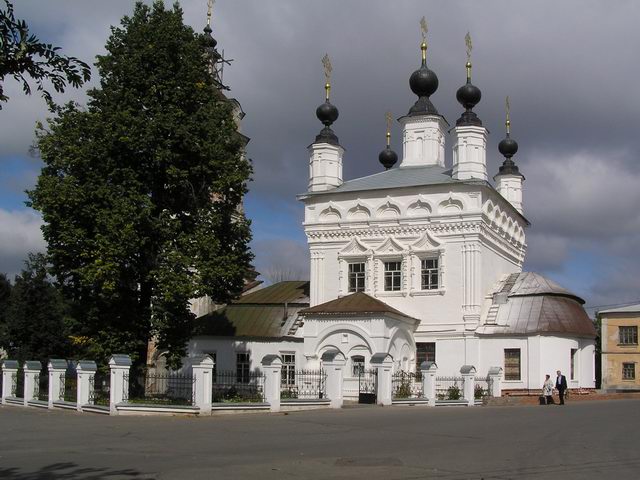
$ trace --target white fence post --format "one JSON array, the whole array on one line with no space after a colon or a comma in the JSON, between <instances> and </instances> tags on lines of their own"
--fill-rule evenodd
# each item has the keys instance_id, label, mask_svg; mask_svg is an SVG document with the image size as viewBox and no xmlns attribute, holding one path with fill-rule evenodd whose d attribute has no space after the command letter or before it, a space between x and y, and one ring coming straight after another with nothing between
<instances>
[{"instance_id":1,"label":"white fence post","mask_svg":"<svg viewBox=\"0 0 640 480\"><path fill-rule=\"evenodd\" d=\"M25 361L24 366L24 387L23 398L24 406L28 406L28 402L33 401L35 396L34 391L35 385L38 380L38 377L41 371L42 367L41 363L38 361Z\"/></svg>"},{"instance_id":2,"label":"white fence post","mask_svg":"<svg viewBox=\"0 0 640 480\"><path fill-rule=\"evenodd\" d=\"M434 362L423 362L420 366L421 373L422 377L424 397L428 399L428 406L436 406L436 384L437 364Z\"/></svg>"},{"instance_id":3,"label":"white fence post","mask_svg":"<svg viewBox=\"0 0 640 480\"><path fill-rule=\"evenodd\" d=\"M110 401L109 406L111 415L117 415L117 410L116 405L123 402L126 397L128 400L128 390L129 386L127 381L125 386L125 374L128 376L132 362L128 355L120 354L113 354L109 360L110 374Z\"/></svg>"},{"instance_id":4,"label":"white fence post","mask_svg":"<svg viewBox=\"0 0 640 480\"><path fill-rule=\"evenodd\" d=\"M377 353L371 356L370 362L371 366L377 370L377 403L380 405L392 405L392 381L393 359L386 353Z\"/></svg>"},{"instance_id":5,"label":"white fence post","mask_svg":"<svg viewBox=\"0 0 640 480\"><path fill-rule=\"evenodd\" d=\"M281 358L277 355L273 354L269 354L264 356L261 363L265 374L265 382L264 389L265 401L270 404L270 410L273 412L280 412L281 394L281 386L282 364Z\"/></svg>"},{"instance_id":6,"label":"white fence post","mask_svg":"<svg viewBox=\"0 0 640 480\"><path fill-rule=\"evenodd\" d=\"M199 408L199 414L211 415L212 407L212 391L214 360L208 355L203 355L193 359L192 370L194 380L193 387L193 394L195 406Z\"/></svg>"},{"instance_id":7,"label":"white fence post","mask_svg":"<svg viewBox=\"0 0 640 480\"><path fill-rule=\"evenodd\" d=\"M502 367L491 367L488 372L489 386L489 395L492 397L501 397Z\"/></svg>"},{"instance_id":8,"label":"white fence post","mask_svg":"<svg viewBox=\"0 0 640 480\"><path fill-rule=\"evenodd\" d=\"M48 386L48 408L54 408L54 402L63 400L60 394L61 392L61 376L65 374L68 365L66 360L62 359L50 359L48 365L48 373L49 377Z\"/></svg>"},{"instance_id":9,"label":"white fence post","mask_svg":"<svg viewBox=\"0 0 640 480\"><path fill-rule=\"evenodd\" d=\"M13 392L13 380L14 376L17 376L18 368L19 366L17 361L13 360L4 360L2 364L2 373L3 377L2 388L1 396L2 404L7 404L6 399L9 397L13 397L15 392Z\"/></svg>"},{"instance_id":10,"label":"white fence post","mask_svg":"<svg viewBox=\"0 0 640 480\"><path fill-rule=\"evenodd\" d=\"M89 404L90 391L94 387L93 383L95 379L95 374L97 370L97 366L95 362L90 360L79 360L76 370L77 374L77 400L76 407L78 411L82 411L82 406Z\"/></svg>"},{"instance_id":11,"label":"white fence post","mask_svg":"<svg viewBox=\"0 0 640 480\"><path fill-rule=\"evenodd\" d=\"M323 367L327 375L326 382L326 394L331 403L331 407L337 409L342 408L343 402L343 383L344 367L346 363L346 360L343 354L337 350L332 349L324 352L321 358Z\"/></svg>"},{"instance_id":12,"label":"white fence post","mask_svg":"<svg viewBox=\"0 0 640 480\"><path fill-rule=\"evenodd\" d=\"M463 397L467 402L468 406L475 406L475 378L476 370L474 366L470 365L465 365L461 367L460 372L463 378Z\"/></svg>"}]
</instances>

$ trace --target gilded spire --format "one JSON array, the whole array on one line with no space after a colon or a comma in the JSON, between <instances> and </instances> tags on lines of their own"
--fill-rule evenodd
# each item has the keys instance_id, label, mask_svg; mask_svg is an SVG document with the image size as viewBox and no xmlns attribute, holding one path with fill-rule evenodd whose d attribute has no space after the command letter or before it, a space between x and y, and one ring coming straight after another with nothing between
<instances>
[{"instance_id":1,"label":"gilded spire","mask_svg":"<svg viewBox=\"0 0 640 480\"><path fill-rule=\"evenodd\" d=\"M471 37L469 31L465 36L466 51L467 57L466 69L467 75L467 81L471 82L471 75L472 65L471 61L472 43Z\"/></svg>"},{"instance_id":2,"label":"gilded spire","mask_svg":"<svg viewBox=\"0 0 640 480\"><path fill-rule=\"evenodd\" d=\"M207 26L209 26L210 28L211 22L211 21L213 6L215 2L215 0L208 0L207 7Z\"/></svg>"},{"instance_id":3,"label":"gilded spire","mask_svg":"<svg viewBox=\"0 0 640 480\"><path fill-rule=\"evenodd\" d=\"M392 122L392 116L391 112L386 112L385 116L386 124L386 143L387 147L390 147L391 130Z\"/></svg>"},{"instance_id":4,"label":"gilded spire","mask_svg":"<svg viewBox=\"0 0 640 480\"><path fill-rule=\"evenodd\" d=\"M325 54L322 59L323 68L324 68L326 101L329 101L330 95L331 84L330 83L332 71L332 65L328 54Z\"/></svg>"},{"instance_id":5,"label":"gilded spire","mask_svg":"<svg viewBox=\"0 0 640 480\"><path fill-rule=\"evenodd\" d=\"M427 44L426 40L426 36L428 31L428 27L427 22L425 16L423 16L420 21L420 22L422 41L421 45L422 59L423 64L427 63L426 62Z\"/></svg>"},{"instance_id":6,"label":"gilded spire","mask_svg":"<svg viewBox=\"0 0 640 480\"><path fill-rule=\"evenodd\" d=\"M506 128L506 134L509 135L510 133L510 124L511 126L510 119L510 101L509 96L506 96L505 104L506 116L505 126Z\"/></svg>"}]
</instances>

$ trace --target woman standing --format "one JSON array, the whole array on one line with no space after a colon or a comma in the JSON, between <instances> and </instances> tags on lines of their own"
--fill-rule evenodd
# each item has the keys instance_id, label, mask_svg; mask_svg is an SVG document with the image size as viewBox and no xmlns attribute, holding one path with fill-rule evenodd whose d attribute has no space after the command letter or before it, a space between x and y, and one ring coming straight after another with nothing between
<instances>
[{"instance_id":1,"label":"woman standing","mask_svg":"<svg viewBox=\"0 0 640 480\"><path fill-rule=\"evenodd\" d=\"M543 385L543 395L545 398L546 404L553 404L554 402L552 394L553 394L554 385L551 379L550 380L550 375L547 374Z\"/></svg>"}]
</instances>

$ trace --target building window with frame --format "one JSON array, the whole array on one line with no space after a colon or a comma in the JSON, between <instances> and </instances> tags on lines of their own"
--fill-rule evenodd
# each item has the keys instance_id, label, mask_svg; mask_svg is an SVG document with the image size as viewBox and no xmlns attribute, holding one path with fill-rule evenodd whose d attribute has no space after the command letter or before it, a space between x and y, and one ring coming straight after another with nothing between
<instances>
[{"instance_id":1,"label":"building window with frame","mask_svg":"<svg viewBox=\"0 0 640 480\"><path fill-rule=\"evenodd\" d=\"M366 266L365 262L355 262L353 263L349 263L348 270L349 292L365 292L366 276Z\"/></svg>"},{"instance_id":2,"label":"building window with frame","mask_svg":"<svg viewBox=\"0 0 640 480\"><path fill-rule=\"evenodd\" d=\"M246 352L240 352L236 354L236 379L237 383L249 383L250 379L250 354Z\"/></svg>"},{"instance_id":3,"label":"building window with frame","mask_svg":"<svg viewBox=\"0 0 640 480\"><path fill-rule=\"evenodd\" d=\"M426 342L424 343L416 343L416 371L420 371L421 364L424 362L429 362L436 363L436 342Z\"/></svg>"},{"instance_id":4,"label":"building window with frame","mask_svg":"<svg viewBox=\"0 0 640 480\"><path fill-rule=\"evenodd\" d=\"M282 363L282 367L281 384L288 386L295 385L295 353L281 353Z\"/></svg>"},{"instance_id":5,"label":"building window with frame","mask_svg":"<svg viewBox=\"0 0 640 480\"><path fill-rule=\"evenodd\" d=\"M638 345L638 326L619 326L619 343L622 345Z\"/></svg>"},{"instance_id":6,"label":"building window with frame","mask_svg":"<svg viewBox=\"0 0 640 480\"><path fill-rule=\"evenodd\" d=\"M520 349L504 349L504 364L505 380L517 381L521 380L521 353Z\"/></svg>"},{"instance_id":7,"label":"building window with frame","mask_svg":"<svg viewBox=\"0 0 640 480\"><path fill-rule=\"evenodd\" d=\"M421 290L432 290L440 288L439 275L439 262L438 258L427 258L421 260Z\"/></svg>"},{"instance_id":8,"label":"building window with frame","mask_svg":"<svg viewBox=\"0 0 640 480\"><path fill-rule=\"evenodd\" d=\"M571 349L570 354L570 379L575 381L576 377L576 358L578 350L576 349Z\"/></svg>"},{"instance_id":9,"label":"building window with frame","mask_svg":"<svg viewBox=\"0 0 640 480\"><path fill-rule=\"evenodd\" d=\"M635 363L623 363L622 372L622 379L625 380L635 380Z\"/></svg>"},{"instance_id":10,"label":"building window with frame","mask_svg":"<svg viewBox=\"0 0 640 480\"><path fill-rule=\"evenodd\" d=\"M358 377L364 373L365 367L365 361L364 356L360 355L355 355L351 357L352 369L352 377Z\"/></svg>"},{"instance_id":11,"label":"building window with frame","mask_svg":"<svg viewBox=\"0 0 640 480\"><path fill-rule=\"evenodd\" d=\"M402 261L390 261L388 262L384 262L384 291L400 291L402 288Z\"/></svg>"}]
</instances>

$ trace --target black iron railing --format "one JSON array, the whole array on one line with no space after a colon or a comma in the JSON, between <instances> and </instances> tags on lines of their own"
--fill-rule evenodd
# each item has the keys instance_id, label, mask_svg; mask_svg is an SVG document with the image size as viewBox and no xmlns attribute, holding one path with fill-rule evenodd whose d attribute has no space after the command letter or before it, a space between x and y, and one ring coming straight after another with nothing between
<instances>
[{"instance_id":1,"label":"black iron railing","mask_svg":"<svg viewBox=\"0 0 640 480\"><path fill-rule=\"evenodd\" d=\"M172 372L163 372L143 371L126 373L123 379L123 401L130 403L169 405L194 405L194 392L195 378L189 374L183 374Z\"/></svg>"},{"instance_id":2,"label":"black iron railing","mask_svg":"<svg viewBox=\"0 0 640 480\"><path fill-rule=\"evenodd\" d=\"M89 388L88 403L94 405L108 406L110 401L110 377L109 373L97 372L89 377Z\"/></svg>"},{"instance_id":3,"label":"black iron railing","mask_svg":"<svg viewBox=\"0 0 640 480\"><path fill-rule=\"evenodd\" d=\"M422 375L419 373L401 371L393 373L392 380L392 398L397 399L424 398L424 392L422 379Z\"/></svg>"},{"instance_id":4,"label":"black iron railing","mask_svg":"<svg viewBox=\"0 0 640 480\"><path fill-rule=\"evenodd\" d=\"M60 374L60 385L59 398L67 402L73 403L77 403L77 372L69 370L66 372Z\"/></svg>"},{"instance_id":5,"label":"black iron railing","mask_svg":"<svg viewBox=\"0 0 640 480\"><path fill-rule=\"evenodd\" d=\"M457 377L454 376L450 377L436 377L436 400L458 400L463 399L464 394L463 389L464 385L464 381L463 377Z\"/></svg>"},{"instance_id":6,"label":"black iron railing","mask_svg":"<svg viewBox=\"0 0 640 480\"><path fill-rule=\"evenodd\" d=\"M48 401L48 374L45 370L35 376L34 380L33 397L35 400Z\"/></svg>"},{"instance_id":7,"label":"black iron railing","mask_svg":"<svg viewBox=\"0 0 640 480\"><path fill-rule=\"evenodd\" d=\"M24 398L24 371L20 368L16 373L12 374L12 383L11 396L15 398Z\"/></svg>"},{"instance_id":8,"label":"black iron railing","mask_svg":"<svg viewBox=\"0 0 640 480\"><path fill-rule=\"evenodd\" d=\"M215 403L227 402L234 403L260 403L265 401L264 396L264 373L260 371L253 371L245 372L239 377L236 371L217 371L213 379L212 392L212 401Z\"/></svg>"},{"instance_id":9,"label":"black iron railing","mask_svg":"<svg viewBox=\"0 0 640 480\"><path fill-rule=\"evenodd\" d=\"M474 399L479 400L491 396L491 388L492 380L490 376L485 377L475 378L474 393Z\"/></svg>"},{"instance_id":10,"label":"black iron railing","mask_svg":"<svg viewBox=\"0 0 640 480\"><path fill-rule=\"evenodd\" d=\"M291 379L292 375L288 375L287 381L281 384L281 400L292 399L300 399L309 400L326 398L326 380L327 376L324 370L296 370L293 376L293 382Z\"/></svg>"}]
</instances>

